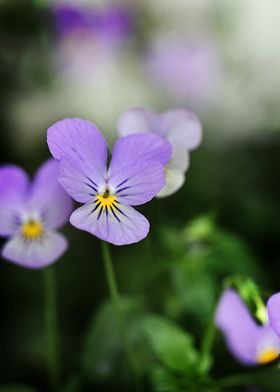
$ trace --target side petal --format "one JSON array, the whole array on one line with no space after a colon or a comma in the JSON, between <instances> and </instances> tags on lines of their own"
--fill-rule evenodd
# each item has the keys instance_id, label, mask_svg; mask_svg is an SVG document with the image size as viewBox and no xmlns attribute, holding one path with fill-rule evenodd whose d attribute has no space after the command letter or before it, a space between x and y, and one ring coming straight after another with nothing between
<instances>
[{"instance_id":1,"label":"side petal","mask_svg":"<svg viewBox=\"0 0 280 392\"><path fill-rule=\"evenodd\" d=\"M98 189L100 184L91 179L90 172L88 175L83 167L77 162L70 158L65 159L61 159L59 167L59 175L58 180L59 182L65 190L72 198L81 203L85 203L91 200L98 193Z\"/></svg>"},{"instance_id":2,"label":"side petal","mask_svg":"<svg viewBox=\"0 0 280 392\"><path fill-rule=\"evenodd\" d=\"M54 231L46 231L40 239L29 241L24 240L22 236L18 235L10 239L4 246L2 253L3 258L16 264L26 268L39 269L51 264L58 260L65 252L68 247L68 243L65 237L59 233Z\"/></svg>"},{"instance_id":3,"label":"side petal","mask_svg":"<svg viewBox=\"0 0 280 392\"><path fill-rule=\"evenodd\" d=\"M169 196L175 193L181 188L185 181L185 173L189 166L189 155L184 148L179 145L173 146L172 157L170 161L165 168L166 180L166 184L162 190L161 190L157 196L157 198L161 198Z\"/></svg>"},{"instance_id":4,"label":"side petal","mask_svg":"<svg viewBox=\"0 0 280 392\"><path fill-rule=\"evenodd\" d=\"M267 306L268 315L271 327L272 327L278 336L280 336L280 293L276 293L270 297L268 301Z\"/></svg>"},{"instance_id":5,"label":"side petal","mask_svg":"<svg viewBox=\"0 0 280 392\"><path fill-rule=\"evenodd\" d=\"M257 325L252 318L248 310L238 294L233 289L228 289L223 294L218 306L215 318L215 322L217 326L223 333L230 351L239 361L247 365L253 365L257 363L257 358L258 354L257 351L261 341L263 338L263 327Z\"/></svg>"},{"instance_id":6,"label":"side petal","mask_svg":"<svg viewBox=\"0 0 280 392\"><path fill-rule=\"evenodd\" d=\"M160 130L160 123L159 114L153 110L148 108L140 107L136 107L128 110L122 114L118 121L117 129L120 136L125 136L136 133L141 133L145 132L158 133Z\"/></svg>"},{"instance_id":7,"label":"side petal","mask_svg":"<svg viewBox=\"0 0 280 392\"><path fill-rule=\"evenodd\" d=\"M149 231L149 222L144 216L131 207L118 204L117 207L109 211L103 210L103 211L97 208L91 203L83 206L74 211L71 216L70 219L71 224L77 228L88 232L103 240L116 245L124 245L138 242L145 238Z\"/></svg>"},{"instance_id":8,"label":"side petal","mask_svg":"<svg viewBox=\"0 0 280 392\"><path fill-rule=\"evenodd\" d=\"M51 153L56 160L69 160L75 167L75 171L79 171L79 174L83 176L85 172L93 181L99 185L103 185L107 170L107 146L104 137L95 125L89 121L77 118L69 118L57 122L48 129L47 136L47 142Z\"/></svg>"},{"instance_id":9,"label":"side petal","mask_svg":"<svg viewBox=\"0 0 280 392\"><path fill-rule=\"evenodd\" d=\"M171 159L172 148L169 142L154 134L146 134L138 133L119 138L114 146L112 153L112 158L109 170L109 176L113 174L113 172L122 170L126 168L134 162L141 160L151 160L159 162L164 165Z\"/></svg>"},{"instance_id":10,"label":"side petal","mask_svg":"<svg viewBox=\"0 0 280 392\"><path fill-rule=\"evenodd\" d=\"M31 208L35 209L39 212L43 219L45 227L52 229L60 227L68 220L73 208L73 201L58 182L59 166L58 162L52 159L49 159L40 167L35 176L29 201Z\"/></svg>"},{"instance_id":11,"label":"side petal","mask_svg":"<svg viewBox=\"0 0 280 392\"><path fill-rule=\"evenodd\" d=\"M156 198L162 198L167 197L173 194L179 190L183 185L185 181L185 173L179 170L174 170L167 167L166 170L166 184L161 191L157 194Z\"/></svg>"},{"instance_id":12,"label":"side petal","mask_svg":"<svg viewBox=\"0 0 280 392\"><path fill-rule=\"evenodd\" d=\"M171 151L171 145L163 139L153 134L135 134L119 139L116 143L113 150L111 164L108 173L108 183L112 190L124 204L134 205L143 204L150 200L162 189L165 184L164 164L170 159Z\"/></svg>"},{"instance_id":13,"label":"side petal","mask_svg":"<svg viewBox=\"0 0 280 392\"><path fill-rule=\"evenodd\" d=\"M18 228L18 223L19 213L22 209L26 207L26 203L30 185L28 176L22 169L16 166L9 165L0 167L0 235L7 236L15 233Z\"/></svg>"},{"instance_id":14,"label":"side petal","mask_svg":"<svg viewBox=\"0 0 280 392\"><path fill-rule=\"evenodd\" d=\"M162 128L162 132L171 143L172 145L177 144L182 146L188 150L192 150L196 148L201 144L202 136L202 127L200 122L196 116L192 113L184 109L174 109L161 114Z\"/></svg>"}]
</instances>

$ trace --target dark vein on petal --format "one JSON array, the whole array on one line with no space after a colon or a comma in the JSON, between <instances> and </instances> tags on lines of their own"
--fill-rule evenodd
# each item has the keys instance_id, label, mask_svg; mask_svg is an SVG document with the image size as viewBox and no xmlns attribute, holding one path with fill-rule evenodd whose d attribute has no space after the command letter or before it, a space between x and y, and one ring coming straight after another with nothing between
<instances>
[{"instance_id":1,"label":"dark vein on petal","mask_svg":"<svg viewBox=\"0 0 280 392\"><path fill-rule=\"evenodd\" d=\"M117 220L120 224L121 222L121 221L116 214L113 208L112 210L111 210L114 216Z\"/></svg>"},{"instance_id":2,"label":"dark vein on petal","mask_svg":"<svg viewBox=\"0 0 280 392\"><path fill-rule=\"evenodd\" d=\"M128 178L126 179L119 184L118 184L116 188L117 188L125 184L130 178Z\"/></svg>"},{"instance_id":3,"label":"dark vein on petal","mask_svg":"<svg viewBox=\"0 0 280 392\"><path fill-rule=\"evenodd\" d=\"M124 187L116 191L116 193L119 193L123 191L131 188L131 186L126 186L128 187Z\"/></svg>"}]
</instances>

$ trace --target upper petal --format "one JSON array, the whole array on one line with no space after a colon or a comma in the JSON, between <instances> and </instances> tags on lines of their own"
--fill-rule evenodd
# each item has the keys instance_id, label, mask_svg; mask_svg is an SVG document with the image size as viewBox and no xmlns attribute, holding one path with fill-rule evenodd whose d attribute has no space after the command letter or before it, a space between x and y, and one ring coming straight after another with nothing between
<instances>
[{"instance_id":1,"label":"upper petal","mask_svg":"<svg viewBox=\"0 0 280 392\"><path fill-rule=\"evenodd\" d=\"M18 228L17 220L20 212L23 208L25 208L30 185L28 176L22 169L16 166L11 165L7 166L0 167L0 235L6 236L11 234L15 232Z\"/></svg>"},{"instance_id":2,"label":"upper petal","mask_svg":"<svg viewBox=\"0 0 280 392\"><path fill-rule=\"evenodd\" d=\"M39 269L51 264L58 260L64 253L67 249L68 245L66 238L58 232L52 231L45 231L42 237L39 239L27 241L21 235L17 235L9 240L4 246L2 253L3 258L7 259L7 260L26 268Z\"/></svg>"},{"instance_id":3,"label":"upper petal","mask_svg":"<svg viewBox=\"0 0 280 392\"><path fill-rule=\"evenodd\" d=\"M120 197L123 203L133 205L142 204L150 200L162 189L165 184L164 164L170 159L171 151L171 145L163 139L153 134L134 134L119 139L116 143L113 150L111 164L108 173L108 182L118 197Z\"/></svg>"},{"instance_id":4,"label":"upper petal","mask_svg":"<svg viewBox=\"0 0 280 392\"><path fill-rule=\"evenodd\" d=\"M267 305L268 314L270 323L275 332L280 336L280 293L276 293L269 298Z\"/></svg>"},{"instance_id":5,"label":"upper petal","mask_svg":"<svg viewBox=\"0 0 280 392\"><path fill-rule=\"evenodd\" d=\"M258 326L253 319L244 303L242 301L239 295L233 289L229 289L224 292L218 305L215 320L216 325L223 333L226 339L229 348L235 357L241 362L248 365L257 364L258 348L262 339L263 339L264 327Z\"/></svg>"},{"instance_id":6,"label":"upper petal","mask_svg":"<svg viewBox=\"0 0 280 392\"><path fill-rule=\"evenodd\" d=\"M126 136L130 134L136 133L149 132L156 133L160 132L160 127L161 129L159 114L153 110L148 108L140 107L136 107L128 110L121 115L118 122L117 128L120 136Z\"/></svg>"},{"instance_id":7,"label":"upper petal","mask_svg":"<svg viewBox=\"0 0 280 392\"><path fill-rule=\"evenodd\" d=\"M147 219L133 208L129 206L125 206L118 203L116 208L112 210L102 210L92 203L87 203L73 212L70 218L70 221L72 225L79 229L84 230L94 235L103 240L111 243L115 245L124 245L138 242L146 237L149 231L149 223Z\"/></svg>"},{"instance_id":8,"label":"upper petal","mask_svg":"<svg viewBox=\"0 0 280 392\"><path fill-rule=\"evenodd\" d=\"M93 181L99 185L104 183L104 178L106 177L107 167L107 146L104 137L95 125L89 121L77 118L69 118L57 122L48 129L47 138L47 142L50 150L54 158L57 160L63 159L65 161L69 160L70 164L74 167L76 173L82 176L86 175L90 177Z\"/></svg>"},{"instance_id":9,"label":"upper petal","mask_svg":"<svg viewBox=\"0 0 280 392\"><path fill-rule=\"evenodd\" d=\"M182 146L188 150L192 150L196 148L201 144L202 136L202 127L200 122L196 116L191 112L184 109L174 109L161 114L161 118L162 132L173 145L178 144Z\"/></svg>"},{"instance_id":10,"label":"upper petal","mask_svg":"<svg viewBox=\"0 0 280 392\"><path fill-rule=\"evenodd\" d=\"M58 182L58 176L59 172L58 167L59 166L58 162L52 159L49 159L39 168L35 176L31 191L29 202L31 208L39 212L43 219L45 227L52 228L57 228L64 224L68 219L73 208L73 201Z\"/></svg>"}]
</instances>

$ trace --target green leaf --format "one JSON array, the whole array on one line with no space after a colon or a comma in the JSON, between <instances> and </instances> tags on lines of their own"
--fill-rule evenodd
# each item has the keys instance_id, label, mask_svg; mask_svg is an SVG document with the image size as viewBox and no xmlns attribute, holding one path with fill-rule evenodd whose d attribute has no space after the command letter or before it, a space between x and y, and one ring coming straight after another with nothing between
<instances>
[{"instance_id":1,"label":"green leaf","mask_svg":"<svg viewBox=\"0 0 280 392\"><path fill-rule=\"evenodd\" d=\"M172 370L179 372L188 372L196 367L198 359L198 354L194 347L192 337L186 332L168 320L162 317L152 315L146 317L144 321L144 332L151 346L153 352L162 363Z\"/></svg>"},{"instance_id":2,"label":"green leaf","mask_svg":"<svg viewBox=\"0 0 280 392\"><path fill-rule=\"evenodd\" d=\"M151 382L153 386L153 390L156 392L179 392L180 390L179 386L177 385L177 381L175 377L168 372L165 368L159 365L157 365L152 368L150 372L150 376Z\"/></svg>"},{"instance_id":3,"label":"green leaf","mask_svg":"<svg viewBox=\"0 0 280 392\"><path fill-rule=\"evenodd\" d=\"M115 376L122 377L127 370L126 360L123 352L123 348L118 321L116 319L113 307L110 302L103 303L98 311L94 316L85 339L85 343L83 348L81 365L85 376L88 380L107 378ZM136 362L140 372L150 361L150 354L147 346L143 338L141 327L141 321L144 313L142 300L132 297L121 297L121 307L126 327L129 342L132 347Z\"/></svg>"}]
</instances>

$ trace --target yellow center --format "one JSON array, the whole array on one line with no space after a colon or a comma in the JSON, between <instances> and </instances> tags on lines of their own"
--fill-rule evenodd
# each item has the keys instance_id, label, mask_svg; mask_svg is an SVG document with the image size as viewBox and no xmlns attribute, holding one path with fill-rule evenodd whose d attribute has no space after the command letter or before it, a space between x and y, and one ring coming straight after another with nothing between
<instances>
[{"instance_id":1,"label":"yellow center","mask_svg":"<svg viewBox=\"0 0 280 392\"><path fill-rule=\"evenodd\" d=\"M266 364L271 362L275 360L279 357L279 352L272 348L271 350L271 348L264 351L258 355L257 362L260 364Z\"/></svg>"},{"instance_id":2,"label":"yellow center","mask_svg":"<svg viewBox=\"0 0 280 392\"><path fill-rule=\"evenodd\" d=\"M22 225L21 230L21 232L25 238L30 239L36 239L40 237L42 235L43 231L43 227L41 223L42 222L30 220Z\"/></svg>"},{"instance_id":3,"label":"yellow center","mask_svg":"<svg viewBox=\"0 0 280 392\"><path fill-rule=\"evenodd\" d=\"M104 195L97 195L96 197L97 203L98 203L100 208L104 209L105 208L112 209L110 208L114 207L116 201L116 197L112 195L108 195L106 192Z\"/></svg>"}]
</instances>

